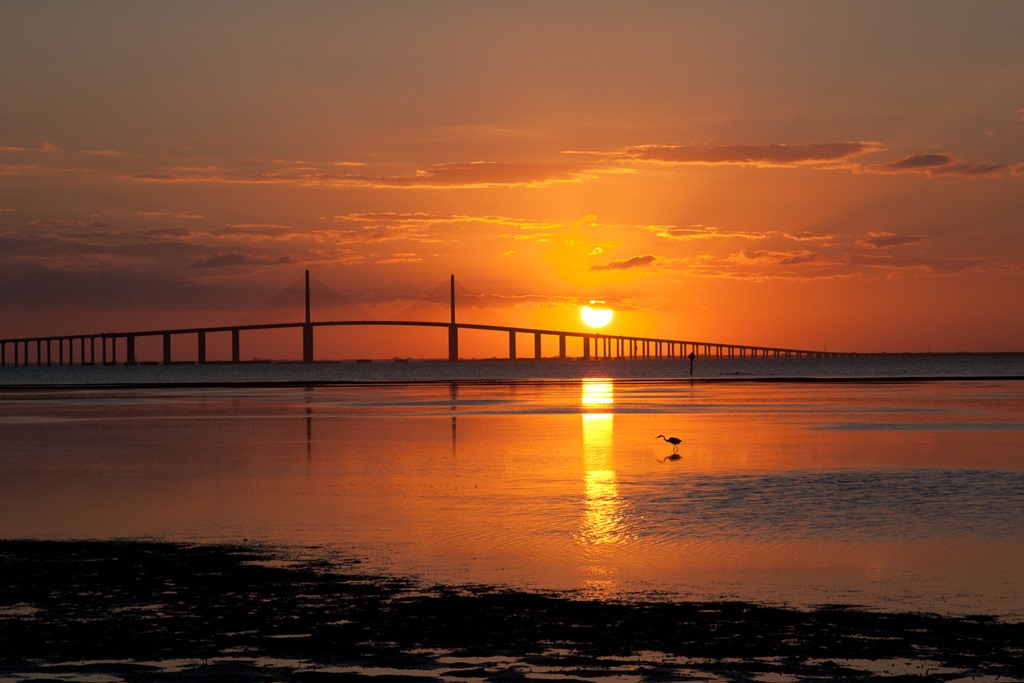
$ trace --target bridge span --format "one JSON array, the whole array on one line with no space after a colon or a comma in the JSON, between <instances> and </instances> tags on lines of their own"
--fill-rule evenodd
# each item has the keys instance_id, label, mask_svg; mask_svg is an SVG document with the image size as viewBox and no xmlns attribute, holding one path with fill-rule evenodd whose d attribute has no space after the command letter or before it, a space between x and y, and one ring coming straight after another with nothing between
<instances>
[{"instance_id":1,"label":"bridge span","mask_svg":"<svg viewBox=\"0 0 1024 683\"><path fill-rule=\"evenodd\" d=\"M87 365L136 364L136 340L148 337L162 338L162 363L186 362L172 358L172 337L194 337L196 362L253 362L241 358L241 338L243 332L277 329L298 329L302 330L303 362L314 362L314 330L318 328L349 326L379 326L447 328L449 341L448 360L459 360L458 337L460 329L489 331L508 335L508 359L542 358L542 339L550 336L558 339L558 358L609 359L662 359L698 357L832 357L852 354L622 335L464 323L362 320L346 321L297 322L211 327L186 328L6 339L0 339L0 366L39 365ZM212 361L207 358L207 336L220 333L231 335L231 361ZM532 338L533 350L524 355L518 344L520 335ZM570 350L570 339L576 350Z\"/></svg>"},{"instance_id":2,"label":"bridge span","mask_svg":"<svg viewBox=\"0 0 1024 683\"><path fill-rule=\"evenodd\" d=\"M172 339L193 337L195 345L195 362L202 364L210 362L253 362L241 358L241 338L243 332L289 329L301 330L302 362L315 363L315 329L352 326L370 327L375 326L445 328L448 332L447 358L451 361L459 361L459 334L461 330L478 330L507 335L508 359L542 358L542 340L546 337L558 338L558 358L607 359L673 359L755 357L836 357L856 354L625 335L605 334L595 331L569 331L457 322L455 318L455 279L451 276L451 315L450 322L358 320L312 321L310 305L309 275L306 271L305 321L272 323L28 337L0 339L0 367L34 365L40 366L137 364L136 346L139 339L155 337L162 339L161 363L192 362L175 360L172 354ZM217 361L207 358L207 337L216 334L229 334L231 341L230 361ZM518 345L520 335L532 340L532 353L522 354Z\"/></svg>"}]
</instances>

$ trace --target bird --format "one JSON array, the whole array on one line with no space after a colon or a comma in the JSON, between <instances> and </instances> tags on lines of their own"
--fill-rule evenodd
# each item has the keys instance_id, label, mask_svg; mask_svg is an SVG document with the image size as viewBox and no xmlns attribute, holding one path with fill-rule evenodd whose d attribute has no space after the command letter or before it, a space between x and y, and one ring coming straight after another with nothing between
<instances>
[{"instance_id":1,"label":"bird","mask_svg":"<svg viewBox=\"0 0 1024 683\"><path fill-rule=\"evenodd\" d=\"M673 445L673 454L678 453L678 447L681 443L681 439L674 437L670 437L666 438L664 435L660 435L654 438L660 438Z\"/></svg>"},{"instance_id":2,"label":"bird","mask_svg":"<svg viewBox=\"0 0 1024 683\"><path fill-rule=\"evenodd\" d=\"M674 452L659 461L663 463L667 461L673 461L681 459L681 454Z\"/></svg>"}]
</instances>

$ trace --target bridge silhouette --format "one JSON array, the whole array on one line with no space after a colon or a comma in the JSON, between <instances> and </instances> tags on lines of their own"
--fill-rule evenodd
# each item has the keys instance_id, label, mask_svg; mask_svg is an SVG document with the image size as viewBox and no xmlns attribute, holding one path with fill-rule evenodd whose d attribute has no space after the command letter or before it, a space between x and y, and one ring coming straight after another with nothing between
<instances>
[{"instance_id":1,"label":"bridge silhouette","mask_svg":"<svg viewBox=\"0 0 1024 683\"><path fill-rule=\"evenodd\" d=\"M533 340L532 358L542 359L542 340L547 337L558 338L558 358L607 359L668 359L772 357L798 358L852 356L858 354L612 334L605 334L598 331L570 331L462 322L456 321L456 283L454 275L450 276L450 318L447 322L415 320L312 320L309 271L305 271L305 316L301 321L239 324L232 325L29 337L0 339L0 367L33 365L40 366L137 364L136 348L138 340L155 337L163 341L161 363L168 364L194 361L175 361L172 354L172 339L183 337L194 337L196 362L200 364L215 362L267 362L256 359L243 360L241 356L241 337L243 332L292 329L301 330L302 363L316 363L315 331L322 328L341 327L376 327L447 328L447 360L460 361L459 344L460 330L477 330L507 335L509 360L529 357L519 354L517 336L524 335ZM231 356L230 361L207 359L207 337L215 334L230 334ZM570 353L570 340L579 351Z\"/></svg>"}]
</instances>

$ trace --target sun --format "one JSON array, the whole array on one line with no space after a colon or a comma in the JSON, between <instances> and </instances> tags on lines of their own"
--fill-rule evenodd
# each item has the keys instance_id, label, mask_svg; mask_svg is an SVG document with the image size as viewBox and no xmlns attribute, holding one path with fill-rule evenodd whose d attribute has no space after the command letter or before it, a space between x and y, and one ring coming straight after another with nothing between
<instances>
[{"instance_id":1,"label":"sun","mask_svg":"<svg viewBox=\"0 0 1024 683\"><path fill-rule=\"evenodd\" d=\"M588 326L592 328L600 328L604 327L611 322L614 313L612 309L605 306L603 301L591 300L588 304L581 307L580 316L583 322Z\"/></svg>"}]
</instances>

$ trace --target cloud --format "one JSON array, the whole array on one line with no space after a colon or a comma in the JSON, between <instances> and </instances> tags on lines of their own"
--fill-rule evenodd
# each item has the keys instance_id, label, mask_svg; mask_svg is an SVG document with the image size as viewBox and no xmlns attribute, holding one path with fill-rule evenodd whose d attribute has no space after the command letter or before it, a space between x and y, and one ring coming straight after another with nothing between
<instances>
[{"instance_id":1,"label":"cloud","mask_svg":"<svg viewBox=\"0 0 1024 683\"><path fill-rule=\"evenodd\" d=\"M0 152L20 153L24 153L28 152L50 154L62 152L62 148L50 142L43 142L37 147L11 146L0 146Z\"/></svg>"},{"instance_id":2,"label":"cloud","mask_svg":"<svg viewBox=\"0 0 1024 683\"><path fill-rule=\"evenodd\" d=\"M156 218L165 217L193 220L199 220L205 217L203 215L195 213L181 211L157 210L150 211L137 211L136 215L143 217L152 217Z\"/></svg>"},{"instance_id":3,"label":"cloud","mask_svg":"<svg viewBox=\"0 0 1024 683\"><path fill-rule=\"evenodd\" d=\"M457 187L520 186L546 186L554 183L577 182L593 177L587 168L579 164L545 163L473 162L437 165L418 172L414 178L392 178L382 182L395 186Z\"/></svg>"},{"instance_id":4,"label":"cloud","mask_svg":"<svg viewBox=\"0 0 1024 683\"><path fill-rule=\"evenodd\" d=\"M702 240L718 238L738 238L750 240L758 240L766 238L768 234L761 232L729 231L709 226L693 225L688 227L672 226L648 226L647 229L654 232L660 237L672 240Z\"/></svg>"},{"instance_id":5,"label":"cloud","mask_svg":"<svg viewBox=\"0 0 1024 683\"><path fill-rule=\"evenodd\" d=\"M624 270L649 266L657 260L656 256L649 254L638 256L623 260L612 261L606 264L595 264L589 269L593 271L616 270Z\"/></svg>"},{"instance_id":6,"label":"cloud","mask_svg":"<svg viewBox=\"0 0 1024 683\"><path fill-rule=\"evenodd\" d=\"M861 172L885 174L914 173L933 177L946 176L969 178L998 177L1014 172L1014 166L1006 164L976 163L965 161L955 156L942 153L930 153L908 156L896 161L860 166L856 169Z\"/></svg>"},{"instance_id":7,"label":"cloud","mask_svg":"<svg viewBox=\"0 0 1024 683\"><path fill-rule=\"evenodd\" d=\"M883 231L869 232L868 236L857 241L856 244L860 246L876 249L887 249L899 246L921 242L926 240L928 236L923 234L901 235L895 233Z\"/></svg>"},{"instance_id":8,"label":"cloud","mask_svg":"<svg viewBox=\"0 0 1024 683\"><path fill-rule=\"evenodd\" d=\"M401 240L414 240L420 243L456 241L457 230L465 233L469 239L480 232L492 228L505 228L513 231L500 235L506 238L547 242L553 233L560 231L565 227L561 224L496 215L473 216L462 214L432 214L421 212L371 212L347 214L333 217L336 222L354 224L353 228L340 231L336 239L340 243L352 244Z\"/></svg>"},{"instance_id":9,"label":"cloud","mask_svg":"<svg viewBox=\"0 0 1024 683\"><path fill-rule=\"evenodd\" d=\"M39 170L39 166L32 164L0 164L0 176L11 176L28 175L36 172Z\"/></svg>"},{"instance_id":10,"label":"cloud","mask_svg":"<svg viewBox=\"0 0 1024 683\"><path fill-rule=\"evenodd\" d=\"M788 266L807 263L817 260L817 255L808 250L796 251L750 250L744 250L732 256L733 260L743 263L754 263L768 265Z\"/></svg>"},{"instance_id":11,"label":"cloud","mask_svg":"<svg viewBox=\"0 0 1024 683\"><path fill-rule=\"evenodd\" d=\"M194 233L186 228L159 228L155 229L147 230L141 234L163 239L180 239L191 238Z\"/></svg>"},{"instance_id":12,"label":"cloud","mask_svg":"<svg viewBox=\"0 0 1024 683\"><path fill-rule=\"evenodd\" d=\"M778 144L760 145L687 145L653 144L627 146L611 152L596 152L574 151L566 153L588 156L604 157L607 162L643 162L666 165L736 165L766 168L781 167L813 167L825 169L847 169L861 173L894 174L910 173L935 177L974 178L995 178L1007 175L1024 173L1024 164L970 162L953 155L942 153L930 153L910 155L894 161L866 164L853 161L858 156L880 152L885 149L881 143L870 141L849 141L844 142L797 145Z\"/></svg>"},{"instance_id":13,"label":"cloud","mask_svg":"<svg viewBox=\"0 0 1024 683\"><path fill-rule=\"evenodd\" d=\"M790 233L785 233L785 237L794 241L815 241L826 242L834 239L833 235L810 230L801 230Z\"/></svg>"},{"instance_id":14,"label":"cloud","mask_svg":"<svg viewBox=\"0 0 1024 683\"><path fill-rule=\"evenodd\" d=\"M370 225L414 225L420 227L437 225L474 224L511 227L526 230L550 230L560 228L561 224L494 215L473 216L464 214L433 214L422 212L362 212L334 216L334 221Z\"/></svg>"},{"instance_id":15,"label":"cloud","mask_svg":"<svg viewBox=\"0 0 1024 683\"><path fill-rule=\"evenodd\" d=\"M837 143L822 143L792 146L783 144L763 145L759 146L743 145L690 146L653 144L624 147L617 155L631 160L670 164L723 164L771 167L805 165L818 165L839 162L860 155L881 150L882 146L876 142L841 142Z\"/></svg>"},{"instance_id":16,"label":"cloud","mask_svg":"<svg viewBox=\"0 0 1024 683\"><path fill-rule=\"evenodd\" d=\"M101 149L95 149L93 150L84 150L82 153L86 155L102 157L120 158L124 158L132 156L131 154L119 150Z\"/></svg>"},{"instance_id":17,"label":"cloud","mask_svg":"<svg viewBox=\"0 0 1024 683\"><path fill-rule=\"evenodd\" d=\"M397 253L389 257L377 259L374 263L379 264L392 264L415 263L423 262L423 258L414 253Z\"/></svg>"},{"instance_id":18,"label":"cloud","mask_svg":"<svg viewBox=\"0 0 1024 683\"><path fill-rule=\"evenodd\" d=\"M243 254L236 252L222 252L194 261L190 266L196 268L213 268L258 265L281 265L293 263L289 256L272 257L262 257Z\"/></svg>"},{"instance_id":19,"label":"cloud","mask_svg":"<svg viewBox=\"0 0 1024 683\"><path fill-rule=\"evenodd\" d=\"M37 220L29 221L28 226L33 228L44 229L77 229L90 228L97 229L109 227L109 223L99 220L95 220L84 221L75 219L55 220L50 220Z\"/></svg>"},{"instance_id":20,"label":"cloud","mask_svg":"<svg viewBox=\"0 0 1024 683\"><path fill-rule=\"evenodd\" d=\"M135 181L167 183L279 184L307 187L361 187L375 189L466 189L496 187L547 187L557 183L577 183L592 179L599 173L629 172L623 169L601 169L591 164L556 162L500 162L476 161L431 165L410 175L383 176L353 173L339 173L331 169L308 167L243 174L227 172L220 168L174 169L170 172L136 174L129 177Z\"/></svg>"}]
</instances>

